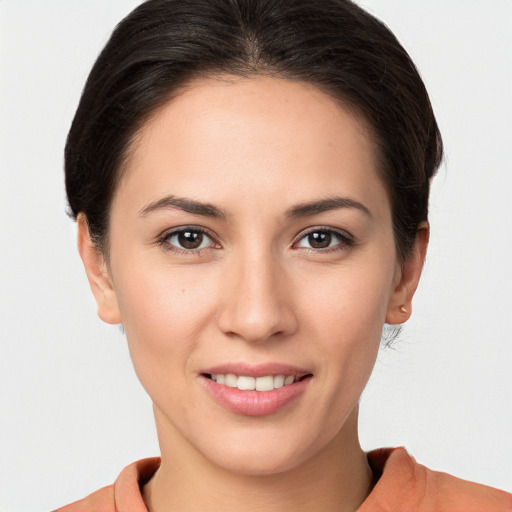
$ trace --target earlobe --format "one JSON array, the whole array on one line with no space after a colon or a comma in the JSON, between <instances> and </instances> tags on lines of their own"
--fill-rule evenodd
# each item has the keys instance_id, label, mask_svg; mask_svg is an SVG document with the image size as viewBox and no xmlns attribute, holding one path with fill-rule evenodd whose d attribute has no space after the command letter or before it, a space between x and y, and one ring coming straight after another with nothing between
<instances>
[{"instance_id":1,"label":"earlobe","mask_svg":"<svg viewBox=\"0 0 512 512\"><path fill-rule=\"evenodd\" d=\"M412 311L412 300L415 292L418 286L425 259L429 238L429 225L427 221L420 223L416 236L416 240L412 255L408 258L397 272L397 277L395 287L391 295L388 305L388 309L386 317L386 323L394 325L404 323L410 318Z\"/></svg>"},{"instance_id":2,"label":"earlobe","mask_svg":"<svg viewBox=\"0 0 512 512\"><path fill-rule=\"evenodd\" d=\"M77 225L78 229L77 238L78 249L84 266L91 289L96 301L98 316L105 322L111 324L119 324L122 322L116 294L108 268L104 257L92 241L87 220L84 214L80 213L77 218Z\"/></svg>"}]
</instances>

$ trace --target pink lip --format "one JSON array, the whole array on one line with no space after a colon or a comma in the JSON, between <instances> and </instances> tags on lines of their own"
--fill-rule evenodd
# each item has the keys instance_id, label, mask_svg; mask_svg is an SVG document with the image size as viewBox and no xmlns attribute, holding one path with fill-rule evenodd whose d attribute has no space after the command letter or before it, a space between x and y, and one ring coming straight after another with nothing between
<instances>
[{"instance_id":1,"label":"pink lip","mask_svg":"<svg viewBox=\"0 0 512 512\"><path fill-rule=\"evenodd\" d=\"M245 391L217 383L209 378L206 374L231 374L258 377L270 375L289 375L302 376L311 373L301 368L274 363L256 366L243 364L225 364L209 368L201 373L201 382L212 398L223 407L236 414L251 416L263 416L276 413L301 396L306 390L311 378L306 378L274 390L262 392L258 391Z\"/></svg>"},{"instance_id":2,"label":"pink lip","mask_svg":"<svg viewBox=\"0 0 512 512\"><path fill-rule=\"evenodd\" d=\"M287 376L290 375L301 376L312 372L304 368L278 363L268 363L256 365L253 365L245 363L227 363L207 368L201 371L202 374L233 374L238 376L242 375L256 377L283 375Z\"/></svg>"}]
</instances>

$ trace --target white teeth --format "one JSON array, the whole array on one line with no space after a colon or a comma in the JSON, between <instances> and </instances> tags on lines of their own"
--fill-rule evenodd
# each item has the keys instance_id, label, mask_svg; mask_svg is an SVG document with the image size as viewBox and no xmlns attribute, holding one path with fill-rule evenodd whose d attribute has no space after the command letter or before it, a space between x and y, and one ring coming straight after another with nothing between
<instances>
[{"instance_id":1,"label":"white teeth","mask_svg":"<svg viewBox=\"0 0 512 512\"><path fill-rule=\"evenodd\" d=\"M273 382L274 388L276 389L280 388L284 386L285 378L285 376L283 375L279 375L274 377Z\"/></svg>"},{"instance_id":2,"label":"white teeth","mask_svg":"<svg viewBox=\"0 0 512 512\"><path fill-rule=\"evenodd\" d=\"M278 389L284 386L289 385L295 382L295 375L278 375L274 376L270 375L255 378L250 376L239 376L232 374L212 374L211 379L219 384L222 384L233 388L237 388L241 390L255 390L263 392Z\"/></svg>"},{"instance_id":3,"label":"white teeth","mask_svg":"<svg viewBox=\"0 0 512 512\"><path fill-rule=\"evenodd\" d=\"M256 378L255 387L256 391L269 391L274 389L274 380L272 376L263 376L265 377L260 377Z\"/></svg>"},{"instance_id":4,"label":"white teeth","mask_svg":"<svg viewBox=\"0 0 512 512\"><path fill-rule=\"evenodd\" d=\"M239 376L238 379L237 385L238 389L243 390L255 390L256 380L254 377L244 376Z\"/></svg>"},{"instance_id":5,"label":"white teeth","mask_svg":"<svg viewBox=\"0 0 512 512\"><path fill-rule=\"evenodd\" d=\"M227 386L235 388L237 385L238 378L236 375L232 374L226 374L224 377L224 384Z\"/></svg>"}]
</instances>

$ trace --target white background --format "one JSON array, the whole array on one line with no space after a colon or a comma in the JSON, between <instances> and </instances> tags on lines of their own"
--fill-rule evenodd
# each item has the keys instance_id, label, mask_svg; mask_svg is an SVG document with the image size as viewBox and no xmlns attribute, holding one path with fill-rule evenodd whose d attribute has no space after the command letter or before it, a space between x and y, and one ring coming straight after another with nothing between
<instances>
[{"instance_id":1,"label":"white background","mask_svg":"<svg viewBox=\"0 0 512 512\"><path fill-rule=\"evenodd\" d=\"M134 0L0 0L0 173L0 419L0 511L42 511L68 503L114 481L121 468L136 459L159 454L150 404L134 374L124 339L118 328L101 324L75 248L75 225L66 217L62 162L63 143L88 72L114 25L139 2ZM362 401L361 435L364 449L404 444L422 464L469 479L512 491L512 102L512 4L511 0L360 0L363 4L388 23L413 57L426 81L446 145L446 162L436 180L431 203L432 239L422 283L416 298L414 315L394 350L383 350Z\"/></svg>"}]
</instances>

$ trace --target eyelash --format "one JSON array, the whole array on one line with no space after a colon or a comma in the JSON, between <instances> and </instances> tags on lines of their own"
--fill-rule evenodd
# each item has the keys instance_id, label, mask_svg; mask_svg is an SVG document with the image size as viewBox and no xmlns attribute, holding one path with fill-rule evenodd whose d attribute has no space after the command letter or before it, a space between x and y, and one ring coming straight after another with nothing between
<instances>
[{"instance_id":1,"label":"eyelash","mask_svg":"<svg viewBox=\"0 0 512 512\"><path fill-rule=\"evenodd\" d=\"M165 250L179 254L188 255L201 255L205 250L213 248L220 248L220 245L216 243L212 234L207 230L198 226L185 226L166 232L158 238L157 243L160 246L164 247ZM211 240L211 244L206 247L193 249L181 248L170 243L170 241L173 237L188 232L201 234L207 237Z\"/></svg>"},{"instance_id":2,"label":"eyelash","mask_svg":"<svg viewBox=\"0 0 512 512\"><path fill-rule=\"evenodd\" d=\"M158 238L157 244L165 248L165 250L179 254L188 255L200 255L206 250L213 248L218 248L222 247L215 241L213 234L210 231L198 226L185 226L166 232ZM330 227L316 226L300 234L292 244L291 247L296 250L301 248L297 246L302 240L314 233L323 233L338 238L338 243L331 247L322 248L306 247L301 247L310 252L323 254L338 251L343 251L355 245L356 241L351 235L343 231L334 229ZM210 239L211 244L206 247L191 249L177 247L169 242L173 237L188 232L202 234Z\"/></svg>"},{"instance_id":3,"label":"eyelash","mask_svg":"<svg viewBox=\"0 0 512 512\"><path fill-rule=\"evenodd\" d=\"M338 243L333 246L324 248L303 247L301 248L311 252L324 254L333 252L346 250L355 245L356 241L351 235L346 232L329 227L321 226L316 226L301 233L297 239L292 245L293 248L297 248L297 244L304 239L314 233L324 233L335 237L338 239Z\"/></svg>"}]
</instances>

